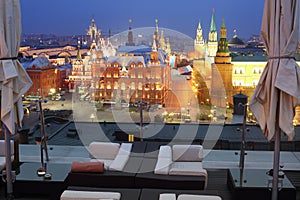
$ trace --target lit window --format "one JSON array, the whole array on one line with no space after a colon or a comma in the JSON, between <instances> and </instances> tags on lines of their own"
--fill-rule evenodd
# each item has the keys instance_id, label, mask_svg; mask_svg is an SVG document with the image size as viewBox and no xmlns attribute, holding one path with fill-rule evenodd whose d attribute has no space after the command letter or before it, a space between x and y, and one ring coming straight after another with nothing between
<instances>
[{"instance_id":1,"label":"lit window","mask_svg":"<svg viewBox=\"0 0 300 200\"><path fill-rule=\"evenodd\" d=\"M107 89L111 89L111 83L109 82L107 82Z\"/></svg>"},{"instance_id":2,"label":"lit window","mask_svg":"<svg viewBox=\"0 0 300 200\"><path fill-rule=\"evenodd\" d=\"M133 89L134 91L135 87L135 82L132 82L131 85L131 89Z\"/></svg>"},{"instance_id":3,"label":"lit window","mask_svg":"<svg viewBox=\"0 0 300 200\"><path fill-rule=\"evenodd\" d=\"M114 67L119 67L119 63L117 62L115 62L114 65Z\"/></svg>"},{"instance_id":4,"label":"lit window","mask_svg":"<svg viewBox=\"0 0 300 200\"><path fill-rule=\"evenodd\" d=\"M114 85L114 89L118 89L118 82L115 82Z\"/></svg>"},{"instance_id":5,"label":"lit window","mask_svg":"<svg viewBox=\"0 0 300 200\"><path fill-rule=\"evenodd\" d=\"M140 82L139 81L138 88L139 90L143 90L142 89L143 84Z\"/></svg>"}]
</instances>

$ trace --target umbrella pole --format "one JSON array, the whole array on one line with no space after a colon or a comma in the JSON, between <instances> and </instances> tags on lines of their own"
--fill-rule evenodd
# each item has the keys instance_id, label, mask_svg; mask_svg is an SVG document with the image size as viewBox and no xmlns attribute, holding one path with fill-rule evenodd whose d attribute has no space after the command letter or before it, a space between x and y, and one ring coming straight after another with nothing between
<instances>
[{"instance_id":1,"label":"umbrella pole","mask_svg":"<svg viewBox=\"0 0 300 200\"><path fill-rule=\"evenodd\" d=\"M242 169L244 168L245 156L245 151L246 147L245 142L245 134L246 124L247 108L247 104L241 106L245 107L244 108L243 122L242 135L241 148L240 157L239 168Z\"/></svg>"},{"instance_id":2,"label":"umbrella pole","mask_svg":"<svg viewBox=\"0 0 300 200\"><path fill-rule=\"evenodd\" d=\"M13 196L13 191L12 178L12 174L11 157L11 146L10 139L11 141L10 134L10 133L6 126L3 123L3 128L5 135L5 144L6 154L5 152L6 160L6 187L6 196L8 200L14 199Z\"/></svg>"},{"instance_id":3,"label":"umbrella pole","mask_svg":"<svg viewBox=\"0 0 300 200\"><path fill-rule=\"evenodd\" d=\"M272 192L272 200L277 200L278 196L278 180L279 170L280 152L280 143L281 137L280 139L281 133L281 131L277 124L277 127L275 133L274 151L273 175Z\"/></svg>"}]
</instances>

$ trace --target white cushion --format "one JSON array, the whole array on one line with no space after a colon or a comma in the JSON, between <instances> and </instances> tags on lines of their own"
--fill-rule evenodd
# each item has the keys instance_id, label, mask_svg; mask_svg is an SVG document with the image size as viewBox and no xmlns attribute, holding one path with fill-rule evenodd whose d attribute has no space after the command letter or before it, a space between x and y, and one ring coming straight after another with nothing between
<instances>
[{"instance_id":1,"label":"white cushion","mask_svg":"<svg viewBox=\"0 0 300 200\"><path fill-rule=\"evenodd\" d=\"M176 194L172 193L164 193L159 195L159 200L176 200Z\"/></svg>"},{"instance_id":2,"label":"white cushion","mask_svg":"<svg viewBox=\"0 0 300 200\"><path fill-rule=\"evenodd\" d=\"M172 147L173 161L179 161L177 162L188 161L201 162L203 159L203 149L202 145L173 145Z\"/></svg>"},{"instance_id":3,"label":"white cushion","mask_svg":"<svg viewBox=\"0 0 300 200\"><path fill-rule=\"evenodd\" d=\"M118 155L130 155L130 154L132 147L132 143L122 143L120 147L120 149Z\"/></svg>"},{"instance_id":4,"label":"white cushion","mask_svg":"<svg viewBox=\"0 0 300 200\"><path fill-rule=\"evenodd\" d=\"M169 174L172 175L184 175L201 176L207 176L207 172L204 168L203 170L202 163L200 162L173 162L173 163L170 170L169 169Z\"/></svg>"},{"instance_id":5,"label":"white cushion","mask_svg":"<svg viewBox=\"0 0 300 200\"><path fill-rule=\"evenodd\" d=\"M122 171L124 168L129 158L129 155L117 155L115 159L112 162L109 167L109 170L114 171Z\"/></svg>"},{"instance_id":6,"label":"white cushion","mask_svg":"<svg viewBox=\"0 0 300 200\"><path fill-rule=\"evenodd\" d=\"M158 157L159 158L172 158L172 150L170 146L168 146L162 145L164 146L160 146Z\"/></svg>"},{"instance_id":7,"label":"white cushion","mask_svg":"<svg viewBox=\"0 0 300 200\"><path fill-rule=\"evenodd\" d=\"M104 168L105 170L109 170L110 165L112 164L113 160L98 159L92 159L89 161L94 162L103 162L104 164Z\"/></svg>"},{"instance_id":8,"label":"white cushion","mask_svg":"<svg viewBox=\"0 0 300 200\"><path fill-rule=\"evenodd\" d=\"M89 146L89 151L91 158L104 159L109 159L113 160L115 158L118 153L120 148L120 144L116 143L102 142L91 142Z\"/></svg>"},{"instance_id":9,"label":"white cushion","mask_svg":"<svg viewBox=\"0 0 300 200\"><path fill-rule=\"evenodd\" d=\"M222 200L221 197L217 196L203 195L196 195L184 194L180 194L177 199L178 200Z\"/></svg>"},{"instance_id":10,"label":"white cushion","mask_svg":"<svg viewBox=\"0 0 300 200\"><path fill-rule=\"evenodd\" d=\"M172 159L170 158L158 158L155 168L154 173L157 174L161 174L168 175L169 173L170 166L172 165Z\"/></svg>"},{"instance_id":11,"label":"white cushion","mask_svg":"<svg viewBox=\"0 0 300 200\"><path fill-rule=\"evenodd\" d=\"M65 190L62 194L60 198L60 200L97 200L102 199L100 200L109 199L118 200L121 198L121 194L117 192L107 192L89 191L81 191L69 190Z\"/></svg>"}]
</instances>

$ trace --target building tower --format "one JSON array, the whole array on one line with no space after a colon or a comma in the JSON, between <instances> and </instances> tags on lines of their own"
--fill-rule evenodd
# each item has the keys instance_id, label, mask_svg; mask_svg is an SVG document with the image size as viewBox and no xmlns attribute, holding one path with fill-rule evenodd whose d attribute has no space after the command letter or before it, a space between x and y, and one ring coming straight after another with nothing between
<instances>
[{"instance_id":1,"label":"building tower","mask_svg":"<svg viewBox=\"0 0 300 200\"><path fill-rule=\"evenodd\" d=\"M154 40L156 44L154 45L153 43L153 46L156 46L157 49L160 48L159 41L159 36L158 23L158 19L155 20L156 25L155 30L153 37Z\"/></svg>"},{"instance_id":2,"label":"building tower","mask_svg":"<svg viewBox=\"0 0 300 200\"><path fill-rule=\"evenodd\" d=\"M78 47L77 51L76 62L81 62L82 64L82 57L80 51L80 44L81 46L80 38L78 38Z\"/></svg>"},{"instance_id":3,"label":"building tower","mask_svg":"<svg viewBox=\"0 0 300 200\"><path fill-rule=\"evenodd\" d=\"M231 58L230 53L228 48L227 35L226 37L227 32L224 21L223 19L220 34L220 38L218 44L218 48L215 59L215 63L212 64L212 85L211 98L212 104L217 106L224 107L229 106L227 105L232 104L233 89L232 80L232 72L233 66L231 63Z\"/></svg>"},{"instance_id":4,"label":"building tower","mask_svg":"<svg viewBox=\"0 0 300 200\"><path fill-rule=\"evenodd\" d=\"M202 53L204 50L204 46L203 33L200 21L198 23L197 33L196 31L196 37L194 41L194 48L196 52Z\"/></svg>"},{"instance_id":5,"label":"building tower","mask_svg":"<svg viewBox=\"0 0 300 200\"><path fill-rule=\"evenodd\" d=\"M132 24L132 19L129 19L129 24L128 39L128 43L127 41L126 46L135 46L135 42L134 44L133 39Z\"/></svg>"},{"instance_id":6,"label":"building tower","mask_svg":"<svg viewBox=\"0 0 300 200\"><path fill-rule=\"evenodd\" d=\"M166 48L165 52L169 55L171 54L171 50L170 39L168 38L166 38Z\"/></svg>"},{"instance_id":7,"label":"building tower","mask_svg":"<svg viewBox=\"0 0 300 200\"><path fill-rule=\"evenodd\" d=\"M161 49L165 51L166 49L166 44L164 36L164 32L165 31L161 30L161 34L159 44L161 48Z\"/></svg>"},{"instance_id":8,"label":"building tower","mask_svg":"<svg viewBox=\"0 0 300 200\"><path fill-rule=\"evenodd\" d=\"M213 57L217 56L216 55L217 49L218 48L217 33L216 26L214 18L214 10L213 8L212 13L211 24L210 29L208 41L208 56Z\"/></svg>"},{"instance_id":9,"label":"building tower","mask_svg":"<svg viewBox=\"0 0 300 200\"><path fill-rule=\"evenodd\" d=\"M94 17L92 20L91 26L90 24L89 28L87 32L87 35L90 36L91 48L92 50L92 48L96 48L97 44L96 46L97 38L99 39L101 35L101 34L100 30L98 30L96 25L95 22Z\"/></svg>"},{"instance_id":10,"label":"building tower","mask_svg":"<svg viewBox=\"0 0 300 200\"><path fill-rule=\"evenodd\" d=\"M79 38L78 40L78 45L76 61L73 63L72 68L72 74L73 75L69 76L69 91L71 92L75 92L77 86L78 87L81 83L81 78L79 77L82 77L84 73L84 66L80 50L81 43Z\"/></svg>"}]
</instances>

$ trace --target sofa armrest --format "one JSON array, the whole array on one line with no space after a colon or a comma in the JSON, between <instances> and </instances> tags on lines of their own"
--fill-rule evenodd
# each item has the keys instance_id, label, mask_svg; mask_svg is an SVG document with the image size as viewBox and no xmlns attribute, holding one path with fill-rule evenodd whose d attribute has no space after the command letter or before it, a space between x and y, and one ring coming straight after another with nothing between
<instances>
[{"instance_id":1,"label":"sofa armrest","mask_svg":"<svg viewBox=\"0 0 300 200\"><path fill-rule=\"evenodd\" d=\"M159 200L176 200L176 194L174 193L163 193L159 195Z\"/></svg>"},{"instance_id":2,"label":"sofa armrest","mask_svg":"<svg viewBox=\"0 0 300 200\"><path fill-rule=\"evenodd\" d=\"M132 147L132 143L122 143L119 150L118 155L127 155L129 156L131 152Z\"/></svg>"},{"instance_id":3,"label":"sofa armrest","mask_svg":"<svg viewBox=\"0 0 300 200\"><path fill-rule=\"evenodd\" d=\"M117 155L115 159L114 159L109 167L109 170L112 171L123 171L124 168L129 158L129 155Z\"/></svg>"}]
</instances>

